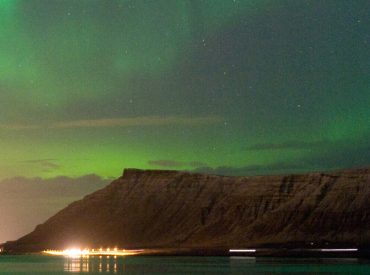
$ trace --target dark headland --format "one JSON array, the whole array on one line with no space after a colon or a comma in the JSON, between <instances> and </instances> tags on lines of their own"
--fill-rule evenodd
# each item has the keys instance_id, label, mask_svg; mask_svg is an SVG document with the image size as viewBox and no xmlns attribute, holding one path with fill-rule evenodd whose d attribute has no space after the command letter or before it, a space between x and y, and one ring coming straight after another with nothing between
<instances>
[{"instance_id":1,"label":"dark headland","mask_svg":"<svg viewBox=\"0 0 370 275\"><path fill-rule=\"evenodd\" d=\"M315 251L324 248L355 248L365 256L370 246L370 169L361 169L299 175L277 176L231 177L197 174L187 172L171 171L126 169L123 175L104 188L87 196L82 200L74 202L41 225L37 226L34 231L15 241L4 243L3 248L6 253L23 253L38 252L48 249L64 249L70 247L119 247L129 249L145 248L154 249L170 254L183 254L212 255L229 253L229 249L256 248L261 255L303 255L303 251Z\"/></svg>"}]
</instances>

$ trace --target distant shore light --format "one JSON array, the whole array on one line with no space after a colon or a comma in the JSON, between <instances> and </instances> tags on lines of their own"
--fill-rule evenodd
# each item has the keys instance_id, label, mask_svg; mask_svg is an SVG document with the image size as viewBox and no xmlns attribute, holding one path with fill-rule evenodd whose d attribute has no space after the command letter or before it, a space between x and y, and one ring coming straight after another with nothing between
<instances>
[{"instance_id":1,"label":"distant shore light","mask_svg":"<svg viewBox=\"0 0 370 275\"><path fill-rule=\"evenodd\" d=\"M59 250L44 250L43 253L45 254L58 256L75 257L96 256L121 256L136 255L141 253L145 251L143 250L132 250L118 249L110 250L110 248L104 250L100 247L99 251L95 249L88 250L90 249L82 249L84 250L74 248L73 249Z\"/></svg>"},{"instance_id":2,"label":"distant shore light","mask_svg":"<svg viewBox=\"0 0 370 275\"><path fill-rule=\"evenodd\" d=\"M326 252L355 252L359 250L356 248L347 248L333 249L329 249L325 248L327 249L319 249L319 251Z\"/></svg>"},{"instance_id":3,"label":"distant shore light","mask_svg":"<svg viewBox=\"0 0 370 275\"><path fill-rule=\"evenodd\" d=\"M256 252L256 249L230 249L229 252L232 253L252 253Z\"/></svg>"}]
</instances>

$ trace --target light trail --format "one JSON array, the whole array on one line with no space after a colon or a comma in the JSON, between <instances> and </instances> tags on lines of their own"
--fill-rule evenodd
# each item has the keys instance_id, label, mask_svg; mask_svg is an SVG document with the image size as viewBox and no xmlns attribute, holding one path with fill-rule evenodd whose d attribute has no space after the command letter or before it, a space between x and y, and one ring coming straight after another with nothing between
<instances>
[{"instance_id":1,"label":"light trail","mask_svg":"<svg viewBox=\"0 0 370 275\"><path fill-rule=\"evenodd\" d=\"M355 252L359 250L356 248L342 248L340 249L319 249L319 251L326 252Z\"/></svg>"},{"instance_id":2,"label":"light trail","mask_svg":"<svg viewBox=\"0 0 370 275\"><path fill-rule=\"evenodd\" d=\"M256 252L256 249L231 249L230 248L229 253L252 253Z\"/></svg>"},{"instance_id":3,"label":"light trail","mask_svg":"<svg viewBox=\"0 0 370 275\"><path fill-rule=\"evenodd\" d=\"M316 249L297 249L300 251L315 252L313 251L320 252L357 252L358 250L358 248L332 248L334 249L326 248L320 248ZM229 253L254 253L258 250L254 249L229 249Z\"/></svg>"}]
</instances>

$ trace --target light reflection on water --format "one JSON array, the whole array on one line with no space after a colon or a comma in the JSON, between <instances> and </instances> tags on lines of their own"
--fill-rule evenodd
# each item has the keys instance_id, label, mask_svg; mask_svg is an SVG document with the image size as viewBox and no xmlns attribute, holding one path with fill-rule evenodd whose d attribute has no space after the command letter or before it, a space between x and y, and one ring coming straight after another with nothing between
<instances>
[{"instance_id":1,"label":"light reflection on water","mask_svg":"<svg viewBox=\"0 0 370 275\"><path fill-rule=\"evenodd\" d=\"M69 258L58 256L30 255L21 255L19 256L0 256L0 275L51 275L84 274L89 275L112 274L128 274L165 275L190 274L194 275L257 274L316 274L320 273L331 274L370 274L370 262L366 260L353 258L349 259L305 258L272 258L236 257L209 257L153 256L130 256L118 257L96 256Z\"/></svg>"},{"instance_id":2,"label":"light reflection on water","mask_svg":"<svg viewBox=\"0 0 370 275\"><path fill-rule=\"evenodd\" d=\"M64 268L65 272L77 273L86 272L92 272L116 273L123 270L123 262L118 263L117 257L113 257L107 256L108 257L98 256L88 257L65 257Z\"/></svg>"}]
</instances>

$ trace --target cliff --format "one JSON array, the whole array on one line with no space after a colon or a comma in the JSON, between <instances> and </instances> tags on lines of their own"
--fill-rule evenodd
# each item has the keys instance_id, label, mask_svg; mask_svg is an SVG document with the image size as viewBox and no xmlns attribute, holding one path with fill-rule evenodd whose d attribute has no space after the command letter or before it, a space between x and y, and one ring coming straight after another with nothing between
<instances>
[{"instance_id":1,"label":"cliff","mask_svg":"<svg viewBox=\"0 0 370 275\"><path fill-rule=\"evenodd\" d=\"M127 169L122 176L106 187L70 205L42 224L37 226L34 231L14 242L8 242L4 249L9 252L29 252L47 249L59 249L71 246L105 247L114 246L129 248L156 248L160 247L173 248L196 248L276 246L292 247L317 246L342 244L369 247L370 239L370 169L363 169L301 175L242 177L228 177L188 173L188 172Z\"/></svg>"}]
</instances>

